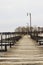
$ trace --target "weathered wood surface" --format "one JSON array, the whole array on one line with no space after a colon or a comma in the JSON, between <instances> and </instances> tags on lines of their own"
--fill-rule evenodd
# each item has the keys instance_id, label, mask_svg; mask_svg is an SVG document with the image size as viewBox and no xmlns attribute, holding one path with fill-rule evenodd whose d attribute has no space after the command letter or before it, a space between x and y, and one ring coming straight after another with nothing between
<instances>
[{"instance_id":1,"label":"weathered wood surface","mask_svg":"<svg viewBox=\"0 0 43 65\"><path fill-rule=\"evenodd\" d=\"M5 53L3 52L4 53L0 53L0 65L43 65L43 46L42 45L40 46L34 41L29 37L31 36L26 36L28 35L25 36L14 45L16 46L14 46Z\"/></svg>"}]
</instances>

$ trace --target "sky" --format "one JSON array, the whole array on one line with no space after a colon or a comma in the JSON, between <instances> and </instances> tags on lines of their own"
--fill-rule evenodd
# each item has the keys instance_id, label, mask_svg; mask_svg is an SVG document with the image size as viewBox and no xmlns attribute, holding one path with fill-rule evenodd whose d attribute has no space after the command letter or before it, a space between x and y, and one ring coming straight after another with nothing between
<instances>
[{"instance_id":1,"label":"sky","mask_svg":"<svg viewBox=\"0 0 43 65\"><path fill-rule=\"evenodd\" d=\"M30 24L30 18L29 13L31 13L31 18L32 26L43 26L43 0L0 0L0 32L7 32L5 31L10 32L8 31L13 31L19 26L27 26L27 22L29 26ZM28 12L28 17L27 15Z\"/></svg>"}]
</instances>

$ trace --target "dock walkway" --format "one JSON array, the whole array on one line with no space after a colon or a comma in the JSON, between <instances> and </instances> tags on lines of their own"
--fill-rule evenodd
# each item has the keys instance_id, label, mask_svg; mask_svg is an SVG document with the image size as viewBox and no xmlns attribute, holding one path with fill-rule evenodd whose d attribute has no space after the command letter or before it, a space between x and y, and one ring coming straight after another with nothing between
<instances>
[{"instance_id":1,"label":"dock walkway","mask_svg":"<svg viewBox=\"0 0 43 65\"><path fill-rule=\"evenodd\" d=\"M4 64L9 65L36 65L40 64L38 65L43 65L43 45L39 46L41 45L37 45L39 44L35 41L31 39L29 35L24 35L26 36L22 36L24 37L18 41L13 47L12 45L12 49L11 47L7 52L0 52L0 65L6 65Z\"/></svg>"}]
</instances>

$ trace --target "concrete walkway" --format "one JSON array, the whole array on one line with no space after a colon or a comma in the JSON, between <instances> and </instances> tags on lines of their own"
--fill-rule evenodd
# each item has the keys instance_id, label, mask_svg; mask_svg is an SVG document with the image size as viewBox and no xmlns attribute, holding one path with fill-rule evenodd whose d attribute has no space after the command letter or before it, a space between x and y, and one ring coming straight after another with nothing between
<instances>
[{"instance_id":1,"label":"concrete walkway","mask_svg":"<svg viewBox=\"0 0 43 65\"><path fill-rule=\"evenodd\" d=\"M37 43L33 40L31 39L29 35L27 36L26 34L24 37L15 44L15 46L13 46L13 47L9 49L9 51L1 53L0 54L0 65L6 65L4 64L9 65L36 65L40 64L38 65L43 65L43 46L39 46L38 43Z\"/></svg>"}]
</instances>

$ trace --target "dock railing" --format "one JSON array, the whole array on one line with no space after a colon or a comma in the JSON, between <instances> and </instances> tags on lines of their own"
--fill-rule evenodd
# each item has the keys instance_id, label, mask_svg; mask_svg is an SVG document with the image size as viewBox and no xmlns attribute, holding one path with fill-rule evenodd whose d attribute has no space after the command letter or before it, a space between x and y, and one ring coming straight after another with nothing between
<instances>
[{"instance_id":1,"label":"dock railing","mask_svg":"<svg viewBox=\"0 0 43 65\"><path fill-rule=\"evenodd\" d=\"M7 51L7 49L8 45L11 49L12 45L14 45L16 42L17 41L22 38L22 37L21 33L17 32L19 33L15 32L1 32L0 35L0 52ZM3 48L4 46L4 50Z\"/></svg>"},{"instance_id":2,"label":"dock railing","mask_svg":"<svg viewBox=\"0 0 43 65\"><path fill-rule=\"evenodd\" d=\"M43 35L41 35L41 34L43 34L43 31L33 31L33 32L31 32L31 35L30 35L32 39L39 43L39 45L42 45L43 44ZM40 34L40 35L39 34Z\"/></svg>"}]
</instances>

